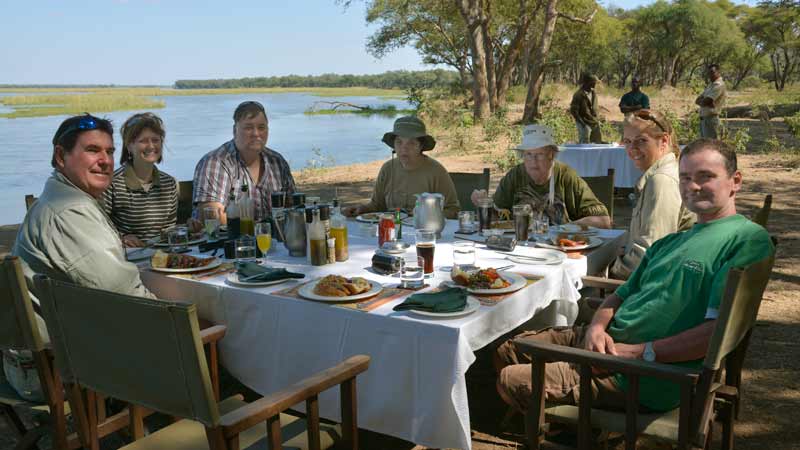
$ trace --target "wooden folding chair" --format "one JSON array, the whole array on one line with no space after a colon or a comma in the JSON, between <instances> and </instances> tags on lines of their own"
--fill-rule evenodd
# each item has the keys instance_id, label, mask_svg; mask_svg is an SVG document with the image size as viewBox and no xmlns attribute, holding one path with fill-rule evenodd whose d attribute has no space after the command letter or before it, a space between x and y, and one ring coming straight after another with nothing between
<instances>
[{"instance_id":1,"label":"wooden folding chair","mask_svg":"<svg viewBox=\"0 0 800 450\"><path fill-rule=\"evenodd\" d=\"M145 299L77 286L37 276L34 283L42 293L43 312L48 329L53 337L56 361L73 399L75 412L82 420L81 430L88 431L87 448L97 449L97 437L91 434L91 402L86 402L75 392L84 388L184 419L128 445L124 449L237 449L263 443L265 435L271 448L327 448L337 442L352 449L358 448L356 417L356 376L367 369L370 357L358 355L282 390L249 404L243 402L241 396L235 396L218 403L214 396L207 363L203 353L195 306L188 303ZM341 384L342 426L320 425L318 407L318 393ZM305 420L284 413L289 407L302 401L306 403L307 416ZM282 444L282 435L289 436L288 441ZM266 427L257 425L266 421Z\"/></svg>"},{"instance_id":2,"label":"wooden folding chair","mask_svg":"<svg viewBox=\"0 0 800 450\"><path fill-rule=\"evenodd\" d=\"M722 370L725 364L732 359L740 358L755 323L763 292L768 281L774 259L772 255L743 269L735 268L729 273L714 332L701 370L690 369L663 363L634 360L567 347L548 344L520 338L514 343L533 358L532 372L533 390L530 406L526 419L529 447L538 450L544 437L544 421L578 424L578 447L587 450L591 447L592 428L624 433L627 449L635 450L638 434L650 435L676 443L680 450L691 446L706 447L710 440L715 413L715 399L719 392L733 389L722 381ZM562 405L545 408L544 381L545 362L562 361L580 365L580 401L578 406ZM625 413L592 408L591 381L593 368L623 373L628 377L628 385ZM639 413L639 380L642 375L676 382L681 388L680 408L662 413ZM723 434L729 433L732 441L732 420L723 425Z\"/></svg>"}]
</instances>

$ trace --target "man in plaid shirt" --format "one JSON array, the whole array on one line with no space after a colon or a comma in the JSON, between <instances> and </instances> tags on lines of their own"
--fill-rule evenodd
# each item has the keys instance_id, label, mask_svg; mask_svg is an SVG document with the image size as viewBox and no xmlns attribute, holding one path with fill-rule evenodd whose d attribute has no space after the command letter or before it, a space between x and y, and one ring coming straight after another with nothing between
<instances>
[{"instance_id":1,"label":"man in plaid shirt","mask_svg":"<svg viewBox=\"0 0 800 450\"><path fill-rule=\"evenodd\" d=\"M225 208L228 204L231 187L239 199L241 186L245 184L249 186L249 194L255 206L256 219L263 219L270 211L270 192L285 192L289 195L295 191L295 183L288 164L279 153L266 147L269 132L266 114L263 105L254 101L247 101L240 104L234 112L233 140L227 142L204 156L198 163L195 170L193 188L193 202L195 206L195 217L200 218L200 213L206 205L218 208L221 222L226 223Z\"/></svg>"}]
</instances>

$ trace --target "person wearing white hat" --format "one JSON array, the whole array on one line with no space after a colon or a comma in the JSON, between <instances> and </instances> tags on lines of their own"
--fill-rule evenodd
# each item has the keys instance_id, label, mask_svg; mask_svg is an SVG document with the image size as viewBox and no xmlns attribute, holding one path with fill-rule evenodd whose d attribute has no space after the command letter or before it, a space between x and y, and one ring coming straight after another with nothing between
<instances>
[{"instance_id":1,"label":"person wearing white hat","mask_svg":"<svg viewBox=\"0 0 800 450\"><path fill-rule=\"evenodd\" d=\"M550 128L542 125L526 125L523 131L522 142L516 149L517 155L523 162L510 170L500 182L493 198L496 208L511 209L513 205L523 203L530 204L534 211L540 211L548 215L551 221L557 224L570 222L603 228L610 228L611 224L607 209L598 199L583 179L579 177L576 171L565 164L555 160L555 155L559 151ZM487 193L481 190L473 192L471 197L474 204Z\"/></svg>"}]
</instances>

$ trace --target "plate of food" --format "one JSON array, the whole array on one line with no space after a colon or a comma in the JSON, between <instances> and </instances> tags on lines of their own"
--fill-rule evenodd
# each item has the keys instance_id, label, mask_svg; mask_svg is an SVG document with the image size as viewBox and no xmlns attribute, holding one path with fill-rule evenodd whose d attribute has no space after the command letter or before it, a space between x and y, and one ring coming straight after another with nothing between
<instances>
[{"instance_id":1,"label":"plate of food","mask_svg":"<svg viewBox=\"0 0 800 450\"><path fill-rule=\"evenodd\" d=\"M540 247L564 251L575 251L589 249L602 245L603 240L595 236L588 236L577 233L577 234L561 233L552 239L552 243L542 242L537 242L535 246Z\"/></svg>"},{"instance_id":2,"label":"plate of food","mask_svg":"<svg viewBox=\"0 0 800 450\"><path fill-rule=\"evenodd\" d=\"M479 300L469 295L466 299L467 303L463 311L437 313L437 312L426 311L411 309L407 310L407 312L417 315L435 318L448 318L464 316L473 313L479 309L481 304Z\"/></svg>"},{"instance_id":3,"label":"plate of food","mask_svg":"<svg viewBox=\"0 0 800 450\"><path fill-rule=\"evenodd\" d=\"M189 273L203 271L215 268L222 264L222 260L215 257L205 257L201 255L179 254L168 253L158 250L153 255L151 259L151 268L155 271L170 273Z\"/></svg>"},{"instance_id":4,"label":"plate of food","mask_svg":"<svg viewBox=\"0 0 800 450\"><path fill-rule=\"evenodd\" d=\"M518 264L539 265L556 265L562 263L566 258L566 253L552 249L518 246L511 252L504 252L508 260Z\"/></svg>"},{"instance_id":5,"label":"plate of food","mask_svg":"<svg viewBox=\"0 0 800 450\"><path fill-rule=\"evenodd\" d=\"M468 292L481 295L489 295L509 293L514 292L526 286L527 282L525 278L520 275L509 272L499 272L493 268L465 271L456 266L451 273L451 278L456 285L466 287Z\"/></svg>"},{"instance_id":6,"label":"plate of food","mask_svg":"<svg viewBox=\"0 0 800 450\"><path fill-rule=\"evenodd\" d=\"M588 235L591 234L597 234L598 228L586 225L571 223L550 226L550 230L557 233L567 233L574 234L576 233Z\"/></svg>"},{"instance_id":7,"label":"plate of food","mask_svg":"<svg viewBox=\"0 0 800 450\"><path fill-rule=\"evenodd\" d=\"M189 239L185 245L190 246L197 245L201 243L206 242L206 236L201 233L199 234L190 236ZM162 248L171 246L166 239L162 239L152 245L155 247L160 247Z\"/></svg>"},{"instance_id":8,"label":"plate of food","mask_svg":"<svg viewBox=\"0 0 800 450\"><path fill-rule=\"evenodd\" d=\"M353 277L349 278L337 275L329 275L322 278L310 282L304 285L299 289L298 293L301 297L312 300L328 302L342 302L366 299L375 296L384 289L380 283L360 277Z\"/></svg>"},{"instance_id":9,"label":"plate of food","mask_svg":"<svg viewBox=\"0 0 800 450\"><path fill-rule=\"evenodd\" d=\"M356 221L364 223L378 223L382 215L386 214L390 214L394 217L395 212L374 212L370 213L365 213L360 215L356 217ZM406 213L401 210L400 215L401 221L409 217L410 216Z\"/></svg>"},{"instance_id":10,"label":"plate of food","mask_svg":"<svg viewBox=\"0 0 800 450\"><path fill-rule=\"evenodd\" d=\"M293 278L286 278L277 280L267 281L239 281L239 274L235 272L228 274L226 278L226 283L238 287L261 287L273 285L283 283L288 281Z\"/></svg>"}]
</instances>

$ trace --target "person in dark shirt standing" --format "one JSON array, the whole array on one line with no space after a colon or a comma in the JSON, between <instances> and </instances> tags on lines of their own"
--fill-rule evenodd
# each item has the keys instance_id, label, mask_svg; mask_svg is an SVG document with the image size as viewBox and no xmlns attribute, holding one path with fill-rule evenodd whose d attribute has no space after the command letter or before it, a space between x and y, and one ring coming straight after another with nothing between
<instances>
[{"instance_id":1,"label":"person in dark shirt standing","mask_svg":"<svg viewBox=\"0 0 800 450\"><path fill-rule=\"evenodd\" d=\"M602 137L600 127L597 100L595 89L598 80L597 77L591 74L586 73L581 76L581 86L574 94L570 106L570 113L575 120L579 138L579 143L583 144L588 143L602 143Z\"/></svg>"},{"instance_id":2,"label":"person in dark shirt standing","mask_svg":"<svg viewBox=\"0 0 800 450\"><path fill-rule=\"evenodd\" d=\"M640 90L640 79L637 77L633 77L631 81L631 91L622 96L619 105L621 111L626 117L633 112L643 109L649 110L650 108L649 97Z\"/></svg>"}]
</instances>

